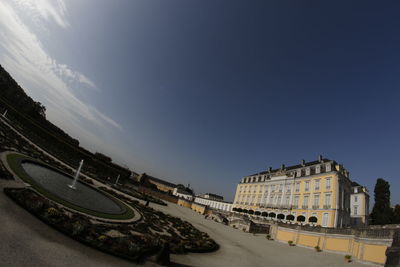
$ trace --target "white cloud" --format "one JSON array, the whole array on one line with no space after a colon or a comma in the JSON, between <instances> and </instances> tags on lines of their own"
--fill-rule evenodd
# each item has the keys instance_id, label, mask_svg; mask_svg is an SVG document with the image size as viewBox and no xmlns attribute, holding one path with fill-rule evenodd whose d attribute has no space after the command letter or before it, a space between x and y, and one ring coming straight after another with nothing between
<instances>
[{"instance_id":1,"label":"white cloud","mask_svg":"<svg viewBox=\"0 0 400 267\"><path fill-rule=\"evenodd\" d=\"M38 36L30 29L28 25L24 24L19 14L21 10L16 10L15 8L24 7L22 10L35 10L35 15L44 20L53 20L62 27L68 27L68 22L65 17L66 11L65 5L61 0L57 1L31 0L33 1L17 1L18 4L13 6L4 1L0 0L0 62L21 84L24 89L30 94L43 96L47 109L61 116L57 120L64 119L78 123L82 127L86 127L87 120L103 128L110 126L122 130L122 127L115 121L101 112L93 106L76 97L73 92L71 86L77 84L84 88L93 88L97 90L96 84L83 74L73 70L69 66L59 63L47 53ZM56 7L51 4L56 2Z\"/></svg>"},{"instance_id":2,"label":"white cloud","mask_svg":"<svg viewBox=\"0 0 400 267\"><path fill-rule=\"evenodd\" d=\"M38 24L41 20L45 20L48 22L52 20L57 23L60 27L66 28L70 26L67 19L67 11L66 6L63 0L14 0L17 5L20 10L21 8L24 12L28 12Z\"/></svg>"}]
</instances>

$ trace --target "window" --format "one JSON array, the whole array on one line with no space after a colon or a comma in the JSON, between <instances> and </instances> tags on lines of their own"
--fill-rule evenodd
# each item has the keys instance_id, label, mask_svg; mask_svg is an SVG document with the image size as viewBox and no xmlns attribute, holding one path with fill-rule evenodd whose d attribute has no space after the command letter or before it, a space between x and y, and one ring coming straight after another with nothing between
<instances>
[{"instance_id":1,"label":"window","mask_svg":"<svg viewBox=\"0 0 400 267\"><path fill-rule=\"evenodd\" d=\"M298 182L297 184L296 182L296 187L295 188L296 192L299 192L300 190L300 182Z\"/></svg>"},{"instance_id":2,"label":"window","mask_svg":"<svg viewBox=\"0 0 400 267\"><path fill-rule=\"evenodd\" d=\"M354 215L358 215L357 208L358 210L358 206L354 205L356 206L353 206Z\"/></svg>"},{"instance_id":3,"label":"window","mask_svg":"<svg viewBox=\"0 0 400 267\"><path fill-rule=\"evenodd\" d=\"M278 196L277 200L277 204L280 204L281 202L281 196Z\"/></svg>"},{"instance_id":4,"label":"window","mask_svg":"<svg viewBox=\"0 0 400 267\"><path fill-rule=\"evenodd\" d=\"M329 177L327 178L326 179L326 189L330 189L331 187L331 178Z\"/></svg>"},{"instance_id":5,"label":"window","mask_svg":"<svg viewBox=\"0 0 400 267\"><path fill-rule=\"evenodd\" d=\"M295 196L294 201L294 206L297 208L299 204L299 196Z\"/></svg>"},{"instance_id":6,"label":"window","mask_svg":"<svg viewBox=\"0 0 400 267\"><path fill-rule=\"evenodd\" d=\"M319 208L319 204L320 196L318 195L314 195L314 201L313 208L315 209Z\"/></svg>"},{"instance_id":7,"label":"window","mask_svg":"<svg viewBox=\"0 0 400 267\"><path fill-rule=\"evenodd\" d=\"M296 177L300 177L301 175L301 169L299 169L295 172L297 173L296 176Z\"/></svg>"},{"instance_id":8,"label":"window","mask_svg":"<svg viewBox=\"0 0 400 267\"><path fill-rule=\"evenodd\" d=\"M285 203L285 205L289 205L290 199L290 197L288 196L286 196Z\"/></svg>"},{"instance_id":9,"label":"window","mask_svg":"<svg viewBox=\"0 0 400 267\"><path fill-rule=\"evenodd\" d=\"M306 181L305 184L305 191L309 191L309 187L310 181Z\"/></svg>"},{"instance_id":10,"label":"window","mask_svg":"<svg viewBox=\"0 0 400 267\"><path fill-rule=\"evenodd\" d=\"M275 191L275 185L272 185L271 188L272 191Z\"/></svg>"},{"instance_id":11,"label":"window","mask_svg":"<svg viewBox=\"0 0 400 267\"><path fill-rule=\"evenodd\" d=\"M354 202L358 202L358 196L354 196Z\"/></svg>"},{"instance_id":12,"label":"window","mask_svg":"<svg viewBox=\"0 0 400 267\"><path fill-rule=\"evenodd\" d=\"M310 168L306 168L306 175L310 175Z\"/></svg>"},{"instance_id":13,"label":"window","mask_svg":"<svg viewBox=\"0 0 400 267\"><path fill-rule=\"evenodd\" d=\"M323 215L322 224L323 227L327 227L328 225L328 221L329 215L328 213L324 213Z\"/></svg>"},{"instance_id":14,"label":"window","mask_svg":"<svg viewBox=\"0 0 400 267\"><path fill-rule=\"evenodd\" d=\"M318 179L319 180L315 180L315 190L319 190L320 188L320 180Z\"/></svg>"},{"instance_id":15,"label":"window","mask_svg":"<svg viewBox=\"0 0 400 267\"><path fill-rule=\"evenodd\" d=\"M304 196L303 203L303 208L308 208L309 198L308 194L307 196Z\"/></svg>"},{"instance_id":16,"label":"window","mask_svg":"<svg viewBox=\"0 0 400 267\"><path fill-rule=\"evenodd\" d=\"M324 206L325 204L325 209L326 209L330 208L331 204L331 194L326 194L325 197L325 202Z\"/></svg>"}]
</instances>

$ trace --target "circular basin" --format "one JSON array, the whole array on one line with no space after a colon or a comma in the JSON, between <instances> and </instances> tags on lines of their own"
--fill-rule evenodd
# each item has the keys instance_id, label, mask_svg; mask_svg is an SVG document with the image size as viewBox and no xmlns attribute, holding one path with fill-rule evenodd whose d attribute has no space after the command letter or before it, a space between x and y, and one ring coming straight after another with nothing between
<instances>
[{"instance_id":1,"label":"circular basin","mask_svg":"<svg viewBox=\"0 0 400 267\"><path fill-rule=\"evenodd\" d=\"M68 176L49 168L30 162L22 162L22 167L29 176L34 180L36 184L40 186L47 191L53 193L63 200L83 208L103 213L114 214L122 214L127 210L122 206L115 201L99 191L85 184L78 181L76 185L76 189L72 189L68 185L72 183L72 177Z\"/></svg>"},{"instance_id":2,"label":"circular basin","mask_svg":"<svg viewBox=\"0 0 400 267\"><path fill-rule=\"evenodd\" d=\"M72 183L73 177L59 170L39 161L17 153L11 153L7 155L8 166L12 169L15 174L25 182L30 184L34 189L45 197L66 207L86 214L104 219L119 220L130 220L140 218L140 214L135 214L134 209L118 199L104 192L78 180L76 184L76 189L73 189L68 186Z\"/></svg>"}]
</instances>

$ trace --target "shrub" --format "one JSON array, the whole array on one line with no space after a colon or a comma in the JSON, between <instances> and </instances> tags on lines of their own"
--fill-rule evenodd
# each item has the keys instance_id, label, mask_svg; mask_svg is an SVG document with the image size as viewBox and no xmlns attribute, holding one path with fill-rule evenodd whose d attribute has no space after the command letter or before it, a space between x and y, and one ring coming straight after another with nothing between
<instances>
[{"instance_id":1,"label":"shrub","mask_svg":"<svg viewBox=\"0 0 400 267\"><path fill-rule=\"evenodd\" d=\"M351 261L352 256L350 255L346 255L344 256L345 260L346 261L350 263L352 260Z\"/></svg>"},{"instance_id":2,"label":"shrub","mask_svg":"<svg viewBox=\"0 0 400 267\"><path fill-rule=\"evenodd\" d=\"M51 207L47 209L47 213L51 216L57 216L59 214L58 210L52 207Z\"/></svg>"},{"instance_id":3,"label":"shrub","mask_svg":"<svg viewBox=\"0 0 400 267\"><path fill-rule=\"evenodd\" d=\"M318 245L314 247L317 252L321 252L322 251Z\"/></svg>"},{"instance_id":4,"label":"shrub","mask_svg":"<svg viewBox=\"0 0 400 267\"><path fill-rule=\"evenodd\" d=\"M295 245L292 240L289 240L288 242L289 246L295 246Z\"/></svg>"}]
</instances>

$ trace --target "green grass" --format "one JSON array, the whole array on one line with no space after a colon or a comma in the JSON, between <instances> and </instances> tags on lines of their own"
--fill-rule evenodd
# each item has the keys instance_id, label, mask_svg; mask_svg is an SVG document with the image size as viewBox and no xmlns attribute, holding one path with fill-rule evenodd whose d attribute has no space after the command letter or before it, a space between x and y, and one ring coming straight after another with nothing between
<instances>
[{"instance_id":1,"label":"green grass","mask_svg":"<svg viewBox=\"0 0 400 267\"><path fill-rule=\"evenodd\" d=\"M7 161L10 167L16 175L20 178L25 182L30 184L32 188L42 195L51 200L71 209L90 215L101 218L107 219L122 220L132 219L135 215L134 211L127 205L118 199L103 191L100 192L116 202L119 206L125 209L125 212L121 214L111 214L99 212L84 208L73 204L60 198L56 195L46 190L35 182L24 170L20 164L25 160L38 163L41 165L48 166L53 169L55 168L36 160L29 157L18 154L14 153L7 155ZM101 190L91 187L94 189L99 191ZM58 171L62 173L61 171L57 170Z\"/></svg>"}]
</instances>

